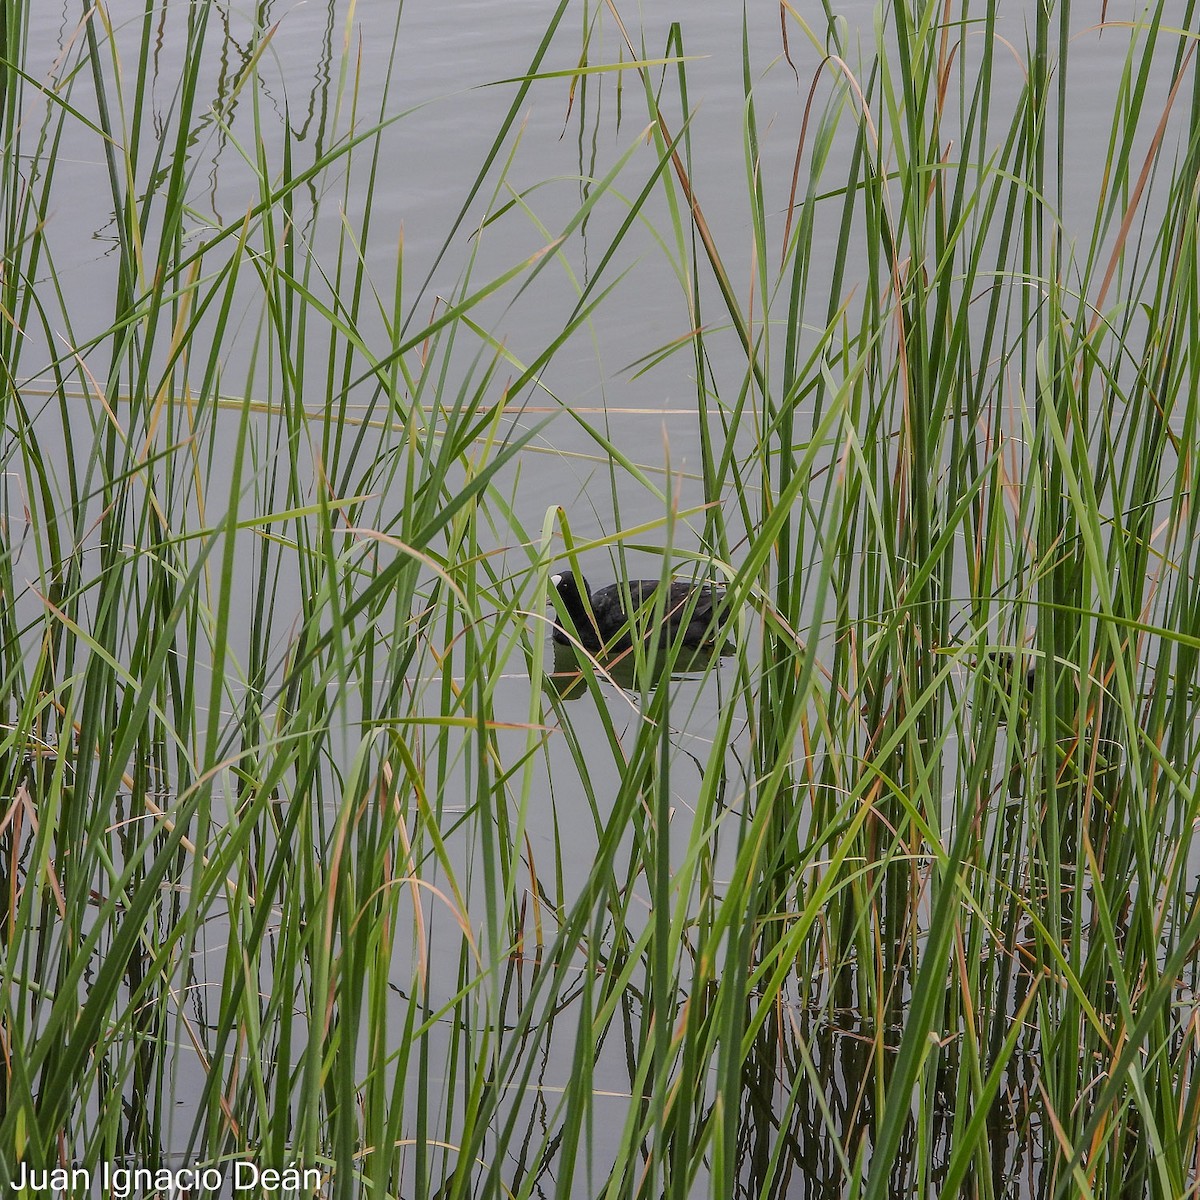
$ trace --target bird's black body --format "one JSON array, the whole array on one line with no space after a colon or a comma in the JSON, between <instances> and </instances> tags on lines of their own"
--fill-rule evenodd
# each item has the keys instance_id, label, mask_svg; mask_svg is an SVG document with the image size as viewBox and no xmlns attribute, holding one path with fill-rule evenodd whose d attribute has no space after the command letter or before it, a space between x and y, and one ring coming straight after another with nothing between
<instances>
[{"instance_id":1,"label":"bird's black body","mask_svg":"<svg viewBox=\"0 0 1200 1200\"><path fill-rule=\"evenodd\" d=\"M573 622L579 643L593 653L606 646L611 650L629 649L632 644L630 624L647 636L654 631L645 627L655 620L657 595L661 585L659 580L630 580L627 593L633 606L633 622L629 621L624 605L625 592L620 584L612 584L589 594L586 580L567 571L552 577L564 607ZM679 639L683 646L695 649L715 645L725 591L707 584L696 585L674 580L665 585L667 590L658 630L664 641ZM571 644L572 639L560 624L556 623L553 633L554 640L562 644Z\"/></svg>"}]
</instances>

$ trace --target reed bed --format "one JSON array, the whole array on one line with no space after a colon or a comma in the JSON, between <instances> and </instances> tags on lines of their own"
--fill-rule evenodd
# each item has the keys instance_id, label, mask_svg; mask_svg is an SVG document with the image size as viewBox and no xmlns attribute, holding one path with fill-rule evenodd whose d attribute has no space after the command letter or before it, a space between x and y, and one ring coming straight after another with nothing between
<instances>
[{"instance_id":1,"label":"reed bed","mask_svg":"<svg viewBox=\"0 0 1200 1200\"><path fill-rule=\"evenodd\" d=\"M622 6L557 5L522 76L480 94L490 138L434 262L416 270L371 214L396 175L386 139L422 118L389 83L368 112L354 15L332 30L323 138L278 121L271 27L256 27L228 62L221 5L150 6L129 26L86 6L51 74L29 52L30 5L4 0L0 27L3 551L0 557L1 1176L77 1166L310 1167L334 1197L1195 1196L1198 1186L1197 850L1200 659L1196 506L1200 113L1194 4L1152 6L1131 20L1058 2L1001 22L995 6L887 4L872 29L784 4L774 61L742 44L744 179L713 178L697 135L687 25L652 45ZM557 394L555 368L619 303L649 231L652 269L678 280L677 331L630 371L671 369L692 388L689 464L627 451L619 410ZM566 566L628 578L644 562L728 587L731 652L695 662L652 640L616 664L551 647L552 573ZM549 93L578 132L580 170L569 215L554 225L516 165L527 106ZM108 290L76 295L54 216L73 186L68 149L85 145L100 165ZM1078 64L1098 36L1117 46L1104 154L1080 167L1072 141ZM246 201L224 221L207 208L204 139L217 141ZM587 497L528 516L530 477L545 470L585 476ZM745 208L741 243L707 220L711 195L733 186ZM515 319L541 292L568 297L550 330ZM165 27L183 50L168 80L153 75ZM794 73L789 109L762 113L762 91Z\"/></svg>"}]
</instances>

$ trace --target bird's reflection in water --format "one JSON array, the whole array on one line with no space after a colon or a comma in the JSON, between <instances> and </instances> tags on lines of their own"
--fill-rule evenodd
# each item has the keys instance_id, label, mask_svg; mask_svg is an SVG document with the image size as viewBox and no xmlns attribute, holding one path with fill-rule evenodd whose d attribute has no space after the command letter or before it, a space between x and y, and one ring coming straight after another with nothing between
<instances>
[{"instance_id":1,"label":"bird's reflection in water","mask_svg":"<svg viewBox=\"0 0 1200 1200\"><path fill-rule=\"evenodd\" d=\"M598 655L592 661L592 668L598 676L628 691L639 691L643 683L652 690L665 680L693 677L703 673L720 657L727 657L734 653L732 646L707 646L695 648L679 645L678 650L661 646L654 655L648 654L640 661L631 649L618 650L608 656ZM574 647L553 642L554 668L546 677L548 684L563 700L576 700L588 692L585 652Z\"/></svg>"}]
</instances>

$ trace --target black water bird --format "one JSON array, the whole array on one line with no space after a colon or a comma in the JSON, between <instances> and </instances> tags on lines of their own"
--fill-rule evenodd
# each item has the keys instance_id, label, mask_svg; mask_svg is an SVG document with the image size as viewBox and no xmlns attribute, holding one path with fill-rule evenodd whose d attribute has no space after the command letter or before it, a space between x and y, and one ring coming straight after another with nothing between
<instances>
[{"instance_id":1,"label":"black water bird","mask_svg":"<svg viewBox=\"0 0 1200 1200\"><path fill-rule=\"evenodd\" d=\"M996 679L1005 695L1011 694L1015 683L1023 676L1026 691L1032 693L1036 686L1036 673L1033 659L1025 655L1017 655L1008 651L989 651L985 656L985 660L995 673Z\"/></svg>"},{"instance_id":2,"label":"black water bird","mask_svg":"<svg viewBox=\"0 0 1200 1200\"><path fill-rule=\"evenodd\" d=\"M640 630L647 637L654 631L646 627L656 620L663 640L672 641L678 638L683 645L694 650L717 645L726 590L709 584L693 584L681 581L668 581L661 616L657 611L657 593L662 585L660 580L630 580L627 594L620 584L612 584L590 593L586 579L565 571L551 577L566 612L570 617L579 641L587 650L594 652L606 646L610 650L626 650L632 647L631 627ZM569 646L573 640L557 620L552 634L556 642ZM633 606L632 622L624 607L626 593Z\"/></svg>"}]
</instances>

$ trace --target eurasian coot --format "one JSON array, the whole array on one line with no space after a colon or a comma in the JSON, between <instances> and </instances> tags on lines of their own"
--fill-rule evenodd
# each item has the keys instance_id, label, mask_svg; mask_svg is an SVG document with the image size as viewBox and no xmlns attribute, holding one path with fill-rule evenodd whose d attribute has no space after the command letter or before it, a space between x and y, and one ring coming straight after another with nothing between
<instances>
[{"instance_id":1,"label":"eurasian coot","mask_svg":"<svg viewBox=\"0 0 1200 1200\"><path fill-rule=\"evenodd\" d=\"M570 570L550 577L572 622L579 641L589 651L598 651L606 644L610 650L630 649L632 642L622 586L614 584L589 593L587 581L581 577L577 580ZM674 580L668 585L659 629L666 641L678 637L684 646L695 649L716 644L725 590L708 584L696 585ZM656 617L656 596L661 582L657 580L631 580L628 585L628 595L634 607L633 627L642 628ZM571 644L572 639L557 620L552 635L560 644ZM585 594L589 596L591 614L584 599Z\"/></svg>"}]
</instances>

